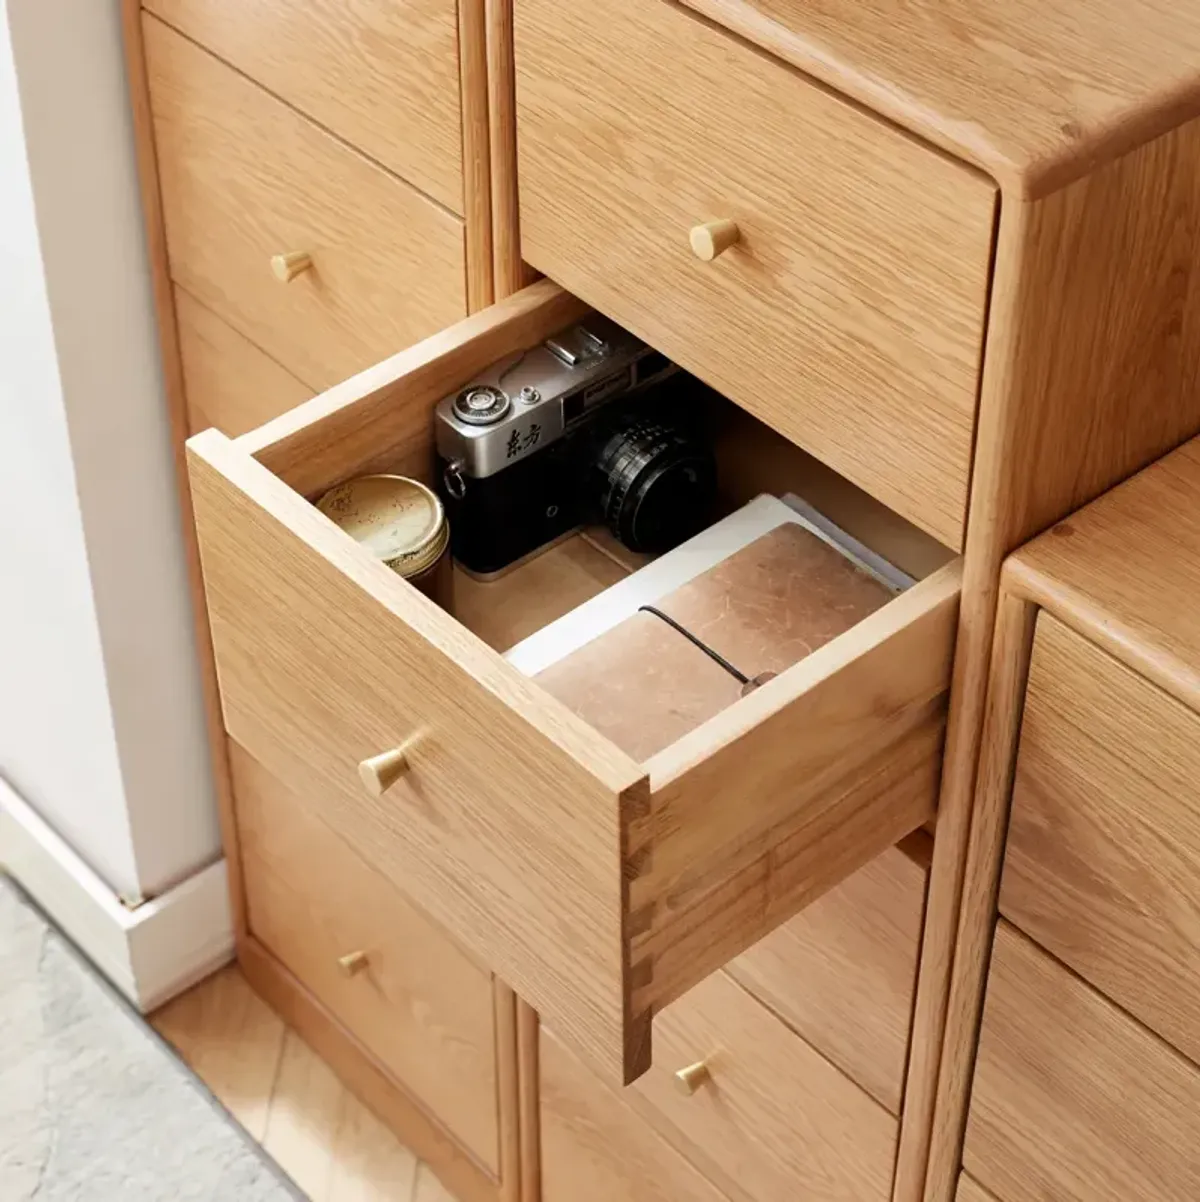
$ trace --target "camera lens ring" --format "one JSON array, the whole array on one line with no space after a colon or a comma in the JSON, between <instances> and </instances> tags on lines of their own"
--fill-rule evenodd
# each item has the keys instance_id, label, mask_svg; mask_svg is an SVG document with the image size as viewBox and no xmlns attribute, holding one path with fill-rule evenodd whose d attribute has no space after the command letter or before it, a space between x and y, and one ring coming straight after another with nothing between
<instances>
[{"instance_id":1,"label":"camera lens ring","mask_svg":"<svg viewBox=\"0 0 1200 1202\"><path fill-rule=\"evenodd\" d=\"M594 462L600 481L600 505L604 520L615 537L631 550L652 552L669 550L704 526L716 489L716 468L710 447L687 429L650 416L624 423L609 434Z\"/></svg>"}]
</instances>

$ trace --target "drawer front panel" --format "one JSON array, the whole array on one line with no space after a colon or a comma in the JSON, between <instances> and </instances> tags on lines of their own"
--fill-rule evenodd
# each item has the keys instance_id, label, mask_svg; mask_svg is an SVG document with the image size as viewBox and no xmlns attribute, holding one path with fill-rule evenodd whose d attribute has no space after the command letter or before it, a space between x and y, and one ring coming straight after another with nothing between
<instances>
[{"instance_id":1,"label":"drawer front panel","mask_svg":"<svg viewBox=\"0 0 1200 1202\"><path fill-rule=\"evenodd\" d=\"M1195 1153L1200 1133L1200 1071L1005 922L997 930L983 1019L964 1154L965 1169L1001 1202L1051 1197L1058 1202L1172 1202L1200 1197L1200 1162Z\"/></svg>"},{"instance_id":2,"label":"drawer front panel","mask_svg":"<svg viewBox=\"0 0 1200 1202\"><path fill-rule=\"evenodd\" d=\"M893 1114L900 1112L928 871L928 838L922 835L885 852L733 962L726 971L790 1024L800 1035Z\"/></svg>"},{"instance_id":3,"label":"drawer front panel","mask_svg":"<svg viewBox=\"0 0 1200 1202\"><path fill-rule=\"evenodd\" d=\"M188 444L195 511L225 722L231 734L275 774L303 789L319 785L333 825L428 913L530 1002L610 1079L630 1081L649 1066L652 1015L927 820L935 804L960 582L958 563L947 566L643 765L630 759L337 529L284 480L303 480L314 493L387 457L393 462L428 446L428 408L493 360L558 330L574 300L546 281L286 415L235 444L211 430ZM369 793L358 774L361 762L395 748L403 752L401 775L380 796Z\"/></svg>"},{"instance_id":4,"label":"drawer front panel","mask_svg":"<svg viewBox=\"0 0 1200 1202\"><path fill-rule=\"evenodd\" d=\"M885 1202L890 1196L898 1122L724 973L716 973L667 1010L656 1021L656 1064L633 1088L651 1121L732 1197L758 1202ZM707 1075L689 1096L681 1087L675 1073L702 1062Z\"/></svg>"},{"instance_id":5,"label":"drawer front panel","mask_svg":"<svg viewBox=\"0 0 1200 1202\"><path fill-rule=\"evenodd\" d=\"M461 318L466 310L463 222L332 137L152 16L145 17L145 41L170 268L176 282L312 388L326 388ZM273 274L273 257L292 253L310 255L311 266L286 284Z\"/></svg>"},{"instance_id":6,"label":"drawer front panel","mask_svg":"<svg viewBox=\"0 0 1200 1202\"><path fill-rule=\"evenodd\" d=\"M217 316L176 287L175 292L176 319L190 434L213 426L233 438L260 425L314 395L311 390Z\"/></svg>"},{"instance_id":7,"label":"drawer front panel","mask_svg":"<svg viewBox=\"0 0 1200 1202\"><path fill-rule=\"evenodd\" d=\"M1043 612L1038 620L1024 712L1000 902L1003 914L1090 982L1193 1059L1200 1058L1200 798L1200 717Z\"/></svg>"},{"instance_id":8,"label":"drawer front panel","mask_svg":"<svg viewBox=\"0 0 1200 1202\"><path fill-rule=\"evenodd\" d=\"M492 1173L498 1173L495 1019L491 978L339 839L298 795L285 787L242 749L230 743L231 764L250 931L367 1047L421 1105L439 1120ZM340 959L358 955L364 959L342 966Z\"/></svg>"},{"instance_id":9,"label":"drawer front panel","mask_svg":"<svg viewBox=\"0 0 1200 1202\"><path fill-rule=\"evenodd\" d=\"M528 261L635 332L948 546L962 545L996 195L990 182L846 104L731 36L662 0L614 0L604 5L561 5L554 0L518 0L515 13L522 252ZM712 262L701 261L688 245L691 227L718 219L735 221L740 239Z\"/></svg>"},{"instance_id":10,"label":"drawer front panel","mask_svg":"<svg viewBox=\"0 0 1200 1202\"><path fill-rule=\"evenodd\" d=\"M540 1040L542 1202L726 1202L725 1196L682 1156L658 1136L630 1104L597 1080L590 1070L543 1028Z\"/></svg>"},{"instance_id":11,"label":"drawer front panel","mask_svg":"<svg viewBox=\"0 0 1200 1202\"><path fill-rule=\"evenodd\" d=\"M455 211L462 213L462 168L456 3L444 0L284 0L147 0L146 8L329 129Z\"/></svg>"}]
</instances>

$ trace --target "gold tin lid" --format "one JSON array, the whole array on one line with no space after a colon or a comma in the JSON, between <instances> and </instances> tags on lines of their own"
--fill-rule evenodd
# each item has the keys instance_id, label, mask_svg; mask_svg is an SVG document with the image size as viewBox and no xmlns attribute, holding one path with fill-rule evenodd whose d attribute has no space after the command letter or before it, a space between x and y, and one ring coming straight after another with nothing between
<instances>
[{"instance_id":1,"label":"gold tin lid","mask_svg":"<svg viewBox=\"0 0 1200 1202\"><path fill-rule=\"evenodd\" d=\"M418 577L433 567L446 548L449 538L449 527L441 501L432 490L415 480L397 475L377 474L353 478L335 487L320 498L317 508L394 571L406 578Z\"/></svg>"}]
</instances>

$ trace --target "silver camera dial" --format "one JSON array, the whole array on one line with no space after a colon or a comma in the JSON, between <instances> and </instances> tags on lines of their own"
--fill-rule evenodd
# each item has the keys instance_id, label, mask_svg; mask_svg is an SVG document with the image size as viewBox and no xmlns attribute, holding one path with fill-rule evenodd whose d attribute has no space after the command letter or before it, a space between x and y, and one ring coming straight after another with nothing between
<instances>
[{"instance_id":1,"label":"silver camera dial","mask_svg":"<svg viewBox=\"0 0 1200 1202\"><path fill-rule=\"evenodd\" d=\"M486 384L476 384L465 389L457 395L453 403L453 412L458 419L469 425L480 426L491 425L503 419L511 409L511 402L506 392L497 386Z\"/></svg>"}]
</instances>

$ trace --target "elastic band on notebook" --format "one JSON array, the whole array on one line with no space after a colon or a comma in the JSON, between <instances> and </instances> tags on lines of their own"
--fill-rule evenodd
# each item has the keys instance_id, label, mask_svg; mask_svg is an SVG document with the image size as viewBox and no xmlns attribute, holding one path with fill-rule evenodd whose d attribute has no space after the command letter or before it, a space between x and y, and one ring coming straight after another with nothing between
<instances>
[{"instance_id":1,"label":"elastic band on notebook","mask_svg":"<svg viewBox=\"0 0 1200 1202\"><path fill-rule=\"evenodd\" d=\"M756 683L730 663L723 657L675 620L654 606L643 605L639 607L639 612L646 612L656 616L686 638L744 686Z\"/></svg>"}]
</instances>

